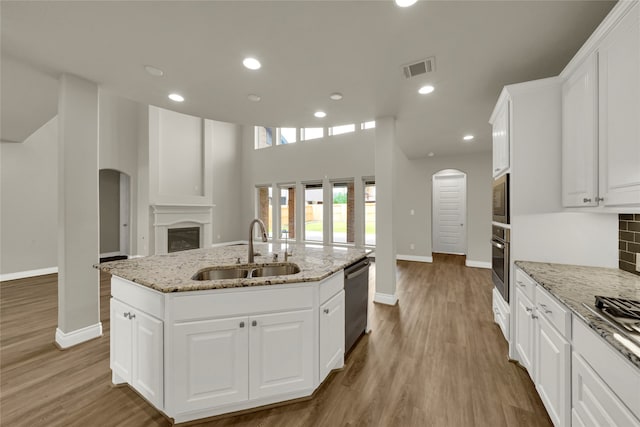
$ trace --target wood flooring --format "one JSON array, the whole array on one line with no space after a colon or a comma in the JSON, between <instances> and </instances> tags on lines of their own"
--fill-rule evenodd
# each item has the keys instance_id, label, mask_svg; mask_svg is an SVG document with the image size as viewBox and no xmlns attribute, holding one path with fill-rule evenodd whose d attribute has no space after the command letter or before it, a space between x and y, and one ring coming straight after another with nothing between
<instances>
[{"instance_id":1,"label":"wood flooring","mask_svg":"<svg viewBox=\"0 0 640 427\"><path fill-rule=\"evenodd\" d=\"M434 263L399 262L397 277L398 305L393 307L370 303L371 334L363 337L348 356L344 369L330 375L313 399L250 413L193 423L198 426L258 426L262 427L419 426L552 426L527 372L507 360L507 344L492 319L490 270L464 267L464 258L434 253ZM128 387L113 387L110 382L109 355L109 275L101 275L101 314L104 336L62 352L53 344L57 321L57 275L50 275L1 283L0 291L0 426L167 426L172 424ZM373 266L370 289L372 298L375 270Z\"/></svg>"}]
</instances>

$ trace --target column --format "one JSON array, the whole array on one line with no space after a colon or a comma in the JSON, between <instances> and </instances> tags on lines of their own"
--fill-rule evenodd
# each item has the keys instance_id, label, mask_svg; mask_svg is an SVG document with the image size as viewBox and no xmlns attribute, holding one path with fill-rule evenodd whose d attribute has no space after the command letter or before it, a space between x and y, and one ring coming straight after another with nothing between
<instances>
[{"instance_id":1,"label":"column","mask_svg":"<svg viewBox=\"0 0 640 427\"><path fill-rule=\"evenodd\" d=\"M66 348L102 335L102 327L99 316L99 272L92 266L99 262L98 137L98 88L96 84L66 73L60 78L58 112L58 315L58 326L55 339L59 347Z\"/></svg>"}]
</instances>

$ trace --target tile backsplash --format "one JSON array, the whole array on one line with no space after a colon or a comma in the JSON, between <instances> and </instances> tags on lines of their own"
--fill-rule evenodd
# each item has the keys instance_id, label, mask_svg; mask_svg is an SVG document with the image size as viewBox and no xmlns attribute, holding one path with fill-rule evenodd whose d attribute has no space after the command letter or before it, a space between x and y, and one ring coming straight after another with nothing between
<instances>
[{"instance_id":1,"label":"tile backsplash","mask_svg":"<svg viewBox=\"0 0 640 427\"><path fill-rule=\"evenodd\" d=\"M636 271L636 258L640 252L640 214L619 214L619 268L626 271L640 275L640 272Z\"/></svg>"}]
</instances>

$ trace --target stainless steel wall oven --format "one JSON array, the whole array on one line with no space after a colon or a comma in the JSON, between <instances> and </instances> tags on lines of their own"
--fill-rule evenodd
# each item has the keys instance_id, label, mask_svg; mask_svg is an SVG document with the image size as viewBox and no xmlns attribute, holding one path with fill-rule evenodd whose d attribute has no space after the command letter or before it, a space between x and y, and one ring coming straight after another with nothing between
<instances>
[{"instance_id":1,"label":"stainless steel wall oven","mask_svg":"<svg viewBox=\"0 0 640 427\"><path fill-rule=\"evenodd\" d=\"M492 279L494 284L506 302L509 302L509 265L510 259L509 250L510 230L506 228L494 225L492 228L492 237L491 241L492 249Z\"/></svg>"}]
</instances>

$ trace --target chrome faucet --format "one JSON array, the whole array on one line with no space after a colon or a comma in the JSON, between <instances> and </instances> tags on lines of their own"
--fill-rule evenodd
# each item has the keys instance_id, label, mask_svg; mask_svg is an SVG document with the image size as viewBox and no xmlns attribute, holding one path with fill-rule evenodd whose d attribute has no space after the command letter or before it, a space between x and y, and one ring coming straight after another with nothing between
<instances>
[{"instance_id":1,"label":"chrome faucet","mask_svg":"<svg viewBox=\"0 0 640 427\"><path fill-rule=\"evenodd\" d=\"M268 242L265 224L262 220L255 218L250 224L250 232L248 248L248 263L254 263L254 257L253 234L254 224L258 223L260 227L262 236L262 242Z\"/></svg>"}]
</instances>

